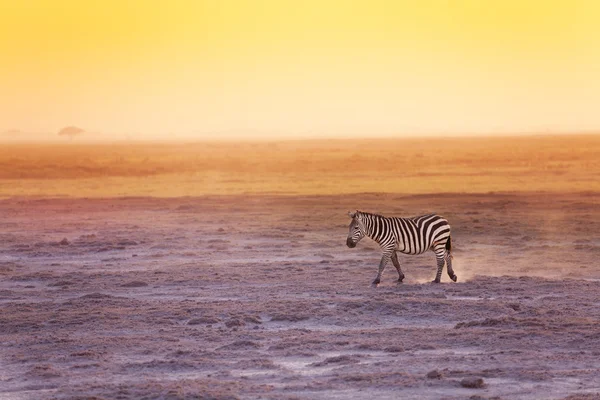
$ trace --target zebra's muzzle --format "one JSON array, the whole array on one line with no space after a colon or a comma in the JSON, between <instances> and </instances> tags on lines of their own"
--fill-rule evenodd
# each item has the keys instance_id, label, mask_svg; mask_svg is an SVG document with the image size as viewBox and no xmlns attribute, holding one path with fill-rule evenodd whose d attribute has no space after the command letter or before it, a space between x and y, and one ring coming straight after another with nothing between
<instances>
[{"instance_id":1,"label":"zebra's muzzle","mask_svg":"<svg viewBox=\"0 0 600 400\"><path fill-rule=\"evenodd\" d=\"M356 243L353 242L351 238L347 238L347 243L346 243L349 248L353 248L356 247Z\"/></svg>"}]
</instances>

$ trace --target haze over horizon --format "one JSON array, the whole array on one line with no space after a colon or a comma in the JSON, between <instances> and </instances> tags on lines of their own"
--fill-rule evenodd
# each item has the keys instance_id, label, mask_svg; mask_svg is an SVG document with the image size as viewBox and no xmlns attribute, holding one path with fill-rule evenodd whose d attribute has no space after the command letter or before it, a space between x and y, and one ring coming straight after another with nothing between
<instances>
[{"instance_id":1,"label":"haze over horizon","mask_svg":"<svg viewBox=\"0 0 600 400\"><path fill-rule=\"evenodd\" d=\"M124 133L134 139L166 139L173 135L188 139L208 139L213 132L240 132L240 137L284 139L327 137L377 137L428 134L599 131L600 79L600 3L592 0L559 1L517 0L480 2L475 0L377 1L279 1L273 0L177 1L171 2L131 0L93 3L70 0L35 0L0 3L0 48L4 61L0 66L0 132L16 129L27 132L57 132L69 124L109 135Z\"/></svg>"}]
</instances>

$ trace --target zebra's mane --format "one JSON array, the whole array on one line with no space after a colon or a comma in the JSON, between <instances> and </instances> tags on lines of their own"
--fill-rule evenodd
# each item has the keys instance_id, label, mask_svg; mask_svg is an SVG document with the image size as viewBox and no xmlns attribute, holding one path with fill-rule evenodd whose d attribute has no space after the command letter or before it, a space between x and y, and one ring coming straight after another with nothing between
<instances>
[{"instance_id":1,"label":"zebra's mane","mask_svg":"<svg viewBox=\"0 0 600 400\"><path fill-rule=\"evenodd\" d=\"M398 218L396 217L387 217L383 215L374 213L366 212L358 210L357 209L357 213L369 216L383 218L389 219L390 218ZM402 217L404 218L411 219L415 218L431 216L435 215L435 213L430 213L426 214L418 215L414 217Z\"/></svg>"},{"instance_id":2,"label":"zebra's mane","mask_svg":"<svg viewBox=\"0 0 600 400\"><path fill-rule=\"evenodd\" d=\"M359 214L363 214L364 215L376 217L383 218L388 218L380 214L378 214L357 210Z\"/></svg>"}]
</instances>

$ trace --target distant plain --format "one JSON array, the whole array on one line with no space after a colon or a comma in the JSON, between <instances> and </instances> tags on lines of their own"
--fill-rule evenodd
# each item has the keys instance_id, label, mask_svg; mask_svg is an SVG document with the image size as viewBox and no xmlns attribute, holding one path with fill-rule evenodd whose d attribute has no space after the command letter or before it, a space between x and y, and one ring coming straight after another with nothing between
<instances>
[{"instance_id":1,"label":"distant plain","mask_svg":"<svg viewBox=\"0 0 600 400\"><path fill-rule=\"evenodd\" d=\"M131 143L97 144L78 143L77 139L63 144L26 144L4 143L0 146L0 197L25 195L89 197L142 196L168 197L250 193L263 194L339 194L368 192L417 194L434 193L484 193L492 191L600 191L600 135L565 135L561 136L518 136L512 137L343 140L264 142Z\"/></svg>"}]
</instances>

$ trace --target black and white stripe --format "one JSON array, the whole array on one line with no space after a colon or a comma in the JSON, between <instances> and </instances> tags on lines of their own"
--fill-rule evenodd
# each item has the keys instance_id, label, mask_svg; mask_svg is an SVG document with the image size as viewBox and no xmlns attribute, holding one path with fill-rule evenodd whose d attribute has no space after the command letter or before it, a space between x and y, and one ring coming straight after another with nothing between
<instances>
[{"instance_id":1,"label":"black and white stripe","mask_svg":"<svg viewBox=\"0 0 600 400\"><path fill-rule=\"evenodd\" d=\"M359 211L347 214L352 218L347 239L347 246L353 248L364 236L368 236L380 245L383 253L378 272L373 284L379 284L384 270L387 264L391 260L399 275L398 281L402 282L404 278L397 256L398 251L405 254L421 254L431 249L435 253L437 261L437 273L433 283L439 283L444 265L446 264L448 274L453 281L458 280L452 268L450 226L447 220L437 214L431 214L407 218L388 217Z\"/></svg>"}]
</instances>

